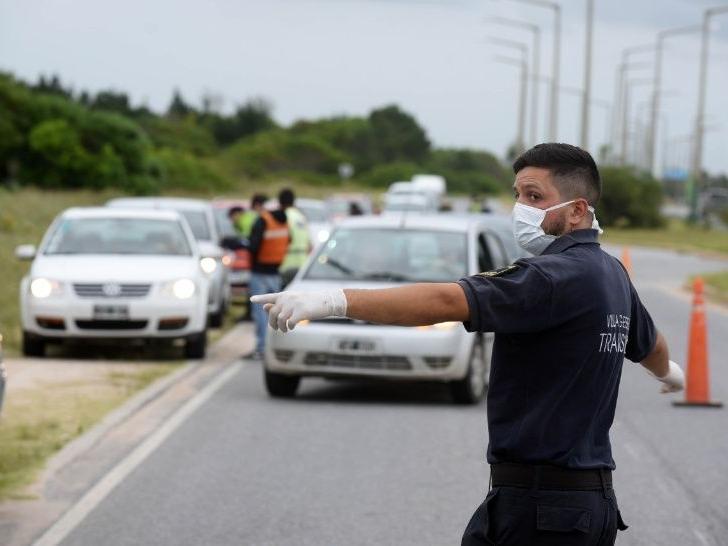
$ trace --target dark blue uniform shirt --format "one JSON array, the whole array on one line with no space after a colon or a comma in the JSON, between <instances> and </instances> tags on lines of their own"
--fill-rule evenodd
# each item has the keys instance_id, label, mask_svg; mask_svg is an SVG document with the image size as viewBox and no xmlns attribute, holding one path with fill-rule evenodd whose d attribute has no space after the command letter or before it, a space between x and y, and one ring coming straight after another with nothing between
<instances>
[{"instance_id":1,"label":"dark blue uniform shirt","mask_svg":"<svg viewBox=\"0 0 728 546\"><path fill-rule=\"evenodd\" d=\"M550 464L572 468L615 468L608 434L614 418L623 357L639 363L655 346L656 333L652 319L642 304L624 269L617 259L604 252L597 241L597 230L585 229L559 237L539 256L519 260L509 268L460 279L459 284L464 290L470 310L470 320L464 324L468 331L495 332L487 405L489 434L488 463L506 462Z\"/></svg>"}]
</instances>

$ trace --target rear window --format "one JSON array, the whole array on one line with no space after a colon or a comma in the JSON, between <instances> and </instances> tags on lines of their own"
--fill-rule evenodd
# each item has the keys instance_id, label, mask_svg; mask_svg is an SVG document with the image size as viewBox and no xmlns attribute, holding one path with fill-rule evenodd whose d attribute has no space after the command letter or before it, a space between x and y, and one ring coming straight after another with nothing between
<instances>
[{"instance_id":1,"label":"rear window","mask_svg":"<svg viewBox=\"0 0 728 546\"><path fill-rule=\"evenodd\" d=\"M315 256L304 278L315 280L365 280L397 282L449 282L467 276L467 239L465 233L429 230L385 229L352 229L342 228L337 230Z\"/></svg>"},{"instance_id":2,"label":"rear window","mask_svg":"<svg viewBox=\"0 0 728 546\"><path fill-rule=\"evenodd\" d=\"M206 213L202 211L184 210L177 210L181 215L185 217L191 229L193 234L197 240L210 240L212 239Z\"/></svg>"}]
</instances>

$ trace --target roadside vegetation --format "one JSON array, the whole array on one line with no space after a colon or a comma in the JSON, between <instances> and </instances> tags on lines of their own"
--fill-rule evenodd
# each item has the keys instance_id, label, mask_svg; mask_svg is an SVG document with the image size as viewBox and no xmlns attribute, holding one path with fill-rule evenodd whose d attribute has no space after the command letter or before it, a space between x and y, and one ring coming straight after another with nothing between
<instances>
[{"instance_id":1,"label":"roadside vegetation","mask_svg":"<svg viewBox=\"0 0 728 546\"><path fill-rule=\"evenodd\" d=\"M155 364L96 366L92 363L80 363L86 370L71 379L64 379L66 369L56 374L56 380L50 380L51 374L44 374L43 379L16 389L11 382L0 422L0 500L27 498L29 494L23 490L32 483L48 458L57 452L66 444L89 429L111 410L157 379L176 369L177 365L171 363Z\"/></svg>"},{"instance_id":2,"label":"roadside vegetation","mask_svg":"<svg viewBox=\"0 0 728 546\"><path fill-rule=\"evenodd\" d=\"M728 231L722 231L707 229L697 226L692 226L682 221L672 220L666 223L662 229L630 228L613 226L606 230L603 237L605 242L611 244L641 246L663 248L686 252L704 253L728 257Z\"/></svg>"}]
</instances>

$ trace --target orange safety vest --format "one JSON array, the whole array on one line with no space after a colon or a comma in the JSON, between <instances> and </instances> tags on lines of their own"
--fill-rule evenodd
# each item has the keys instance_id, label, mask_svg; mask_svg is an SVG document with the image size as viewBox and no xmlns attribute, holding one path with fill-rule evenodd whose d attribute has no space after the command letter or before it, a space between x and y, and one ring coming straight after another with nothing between
<instances>
[{"instance_id":1,"label":"orange safety vest","mask_svg":"<svg viewBox=\"0 0 728 546\"><path fill-rule=\"evenodd\" d=\"M265 221L265 228L263 234L263 239L257 257L257 262L261 264L274 265L278 265L282 263L286 255L289 243L290 235L288 226L286 222L278 222L269 211L262 211L259 216Z\"/></svg>"}]
</instances>

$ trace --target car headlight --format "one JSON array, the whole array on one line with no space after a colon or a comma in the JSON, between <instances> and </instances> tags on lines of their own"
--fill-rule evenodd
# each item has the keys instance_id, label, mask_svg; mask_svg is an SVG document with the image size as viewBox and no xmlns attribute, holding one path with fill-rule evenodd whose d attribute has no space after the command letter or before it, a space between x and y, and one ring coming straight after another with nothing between
<instances>
[{"instance_id":1,"label":"car headlight","mask_svg":"<svg viewBox=\"0 0 728 546\"><path fill-rule=\"evenodd\" d=\"M30 291L33 297L40 299L44 299L54 295L58 295L63 292L63 288L60 282L44 278L36 278L31 281L30 286Z\"/></svg>"},{"instance_id":2,"label":"car headlight","mask_svg":"<svg viewBox=\"0 0 728 546\"><path fill-rule=\"evenodd\" d=\"M415 327L419 330L431 330L431 329L443 331L448 331L453 329L461 323L459 322L443 322L432 325L422 326Z\"/></svg>"},{"instance_id":3,"label":"car headlight","mask_svg":"<svg viewBox=\"0 0 728 546\"><path fill-rule=\"evenodd\" d=\"M203 271L207 274L213 274L217 267L217 263L215 259L210 257L205 257L200 260L200 266Z\"/></svg>"},{"instance_id":4,"label":"car headlight","mask_svg":"<svg viewBox=\"0 0 728 546\"><path fill-rule=\"evenodd\" d=\"M165 295L179 299L190 299L196 292L196 284L190 279L184 278L169 282L163 285L162 291Z\"/></svg>"}]
</instances>

